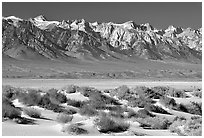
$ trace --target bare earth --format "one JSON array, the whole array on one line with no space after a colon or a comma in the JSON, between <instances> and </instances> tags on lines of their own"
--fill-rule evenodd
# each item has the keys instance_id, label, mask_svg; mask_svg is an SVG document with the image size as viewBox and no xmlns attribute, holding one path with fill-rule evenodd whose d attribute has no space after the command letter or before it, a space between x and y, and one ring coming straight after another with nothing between
<instances>
[{"instance_id":1,"label":"bare earth","mask_svg":"<svg viewBox=\"0 0 204 138\"><path fill-rule=\"evenodd\" d=\"M28 88L39 88L43 89L56 88L61 88L64 86L74 84L72 85L83 86L89 86L94 87L98 89L106 89L115 88L122 85L127 85L128 87L141 86L153 87L156 86L168 86L180 89L186 88L184 89L201 88L202 86L202 82L200 81L186 82L188 81L153 81L143 80L123 79L4 79L4 77L2 81L3 85L9 85L17 87Z\"/></svg>"}]
</instances>

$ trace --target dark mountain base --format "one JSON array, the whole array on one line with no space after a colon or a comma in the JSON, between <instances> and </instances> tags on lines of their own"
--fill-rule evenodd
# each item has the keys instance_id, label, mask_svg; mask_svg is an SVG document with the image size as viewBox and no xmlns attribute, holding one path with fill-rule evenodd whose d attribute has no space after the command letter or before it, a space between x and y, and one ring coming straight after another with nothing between
<instances>
[{"instance_id":1,"label":"dark mountain base","mask_svg":"<svg viewBox=\"0 0 204 138\"><path fill-rule=\"evenodd\" d=\"M64 62L45 60L38 60L30 62L30 60L17 60L9 57L3 56L3 60L2 67L3 67L2 76L4 78L28 78L43 79L41 78L47 79L51 78L58 79L129 79L162 80L202 80L202 64L196 64L181 62L154 61L138 59L133 62L117 61L86 61L68 62Z\"/></svg>"}]
</instances>

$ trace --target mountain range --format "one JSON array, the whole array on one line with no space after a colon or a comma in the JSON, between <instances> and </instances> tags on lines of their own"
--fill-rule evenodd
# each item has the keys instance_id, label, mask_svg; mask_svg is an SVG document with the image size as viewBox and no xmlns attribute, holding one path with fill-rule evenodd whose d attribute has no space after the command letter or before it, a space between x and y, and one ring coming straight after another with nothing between
<instances>
[{"instance_id":1,"label":"mountain range","mask_svg":"<svg viewBox=\"0 0 204 138\"><path fill-rule=\"evenodd\" d=\"M157 66L161 67L165 64L180 66L179 63L191 66L198 65L199 69L202 62L202 28L197 29L177 27L171 25L167 28L158 30L149 23L141 24L137 24L132 21L130 21L119 24L111 22L106 23L88 22L85 19L61 21L49 21L43 16L41 15L34 18L26 19L22 19L14 16L4 17L2 19L2 46L3 64L4 69L8 71L10 67L11 71L11 64L7 65L8 61L13 61L35 63L44 61L44 63L61 63L65 64L68 63L81 65L83 64L102 63L111 64L122 63L140 66L139 63L148 64L163 64ZM123 70L130 70L128 67ZM144 68L149 71L150 68Z\"/></svg>"}]
</instances>

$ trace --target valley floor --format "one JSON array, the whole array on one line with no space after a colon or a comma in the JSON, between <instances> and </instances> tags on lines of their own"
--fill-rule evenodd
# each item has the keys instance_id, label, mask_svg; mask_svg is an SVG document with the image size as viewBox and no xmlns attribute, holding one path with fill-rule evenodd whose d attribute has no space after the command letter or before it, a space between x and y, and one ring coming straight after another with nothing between
<instances>
[{"instance_id":1,"label":"valley floor","mask_svg":"<svg viewBox=\"0 0 204 138\"><path fill-rule=\"evenodd\" d=\"M26 88L26 87L31 88L38 88L45 89L56 88L60 88L66 85L67 85L88 86L97 88L98 89L110 89L115 88L122 85L127 85L128 87L141 86L153 87L156 86L168 86L181 89L185 88L186 89L201 88L202 86L202 81L187 81L189 80L183 81L162 81L154 80L156 81L146 80L126 79L3 79L2 81L3 85L10 85L12 86Z\"/></svg>"}]
</instances>

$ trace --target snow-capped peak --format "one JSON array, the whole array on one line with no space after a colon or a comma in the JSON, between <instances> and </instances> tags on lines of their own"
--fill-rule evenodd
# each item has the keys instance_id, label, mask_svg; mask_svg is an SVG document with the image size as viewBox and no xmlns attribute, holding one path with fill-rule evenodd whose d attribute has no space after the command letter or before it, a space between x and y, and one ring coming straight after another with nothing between
<instances>
[{"instance_id":1,"label":"snow-capped peak","mask_svg":"<svg viewBox=\"0 0 204 138\"><path fill-rule=\"evenodd\" d=\"M47 21L45 17L43 15L39 15L41 16L38 16L32 19L29 20L35 24L35 26L39 27L39 28L44 30L47 29L51 28L56 25L59 25L61 23L58 21Z\"/></svg>"},{"instance_id":2,"label":"snow-capped peak","mask_svg":"<svg viewBox=\"0 0 204 138\"><path fill-rule=\"evenodd\" d=\"M13 16L7 16L9 17L4 17L2 18L6 20L9 19L14 20L18 20L22 21L23 19Z\"/></svg>"},{"instance_id":3,"label":"snow-capped peak","mask_svg":"<svg viewBox=\"0 0 204 138\"><path fill-rule=\"evenodd\" d=\"M154 30L154 28L152 27L153 26L149 24L151 23L147 23L139 25L141 26L145 26L146 27L146 31Z\"/></svg>"},{"instance_id":4,"label":"snow-capped peak","mask_svg":"<svg viewBox=\"0 0 204 138\"><path fill-rule=\"evenodd\" d=\"M7 19L12 20L12 23L11 22L9 23L14 25L14 26L18 26L18 22L21 21L23 21L23 19L13 16L9 16L7 17L3 17L4 20L9 20Z\"/></svg>"},{"instance_id":5,"label":"snow-capped peak","mask_svg":"<svg viewBox=\"0 0 204 138\"><path fill-rule=\"evenodd\" d=\"M35 16L34 20L41 21L46 21L46 20L45 16L41 15L40 15L36 17Z\"/></svg>"},{"instance_id":6,"label":"snow-capped peak","mask_svg":"<svg viewBox=\"0 0 204 138\"><path fill-rule=\"evenodd\" d=\"M90 24L93 26L97 26L98 24L98 22L94 22Z\"/></svg>"},{"instance_id":7,"label":"snow-capped peak","mask_svg":"<svg viewBox=\"0 0 204 138\"><path fill-rule=\"evenodd\" d=\"M166 32L171 31L175 31L177 29L172 25L171 25L164 31Z\"/></svg>"}]
</instances>

